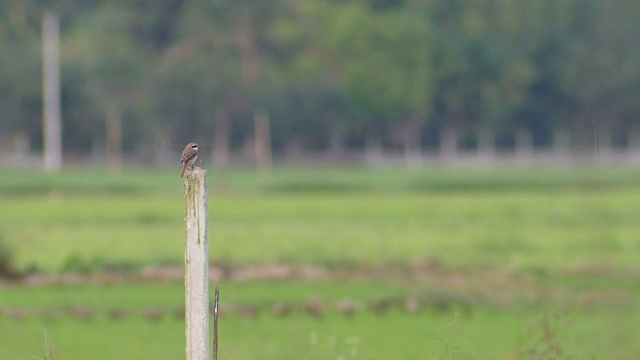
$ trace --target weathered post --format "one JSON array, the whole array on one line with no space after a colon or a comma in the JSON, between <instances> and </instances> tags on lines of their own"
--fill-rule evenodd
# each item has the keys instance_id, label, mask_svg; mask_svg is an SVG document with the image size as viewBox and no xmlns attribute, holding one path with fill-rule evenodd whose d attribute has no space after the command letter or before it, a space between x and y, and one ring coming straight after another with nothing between
<instances>
[{"instance_id":1,"label":"weathered post","mask_svg":"<svg viewBox=\"0 0 640 360\"><path fill-rule=\"evenodd\" d=\"M207 193L207 172L198 167L185 174L185 217L186 229L185 252L185 314L186 336L186 360L209 360L209 317L208 264L208 216Z\"/></svg>"}]
</instances>

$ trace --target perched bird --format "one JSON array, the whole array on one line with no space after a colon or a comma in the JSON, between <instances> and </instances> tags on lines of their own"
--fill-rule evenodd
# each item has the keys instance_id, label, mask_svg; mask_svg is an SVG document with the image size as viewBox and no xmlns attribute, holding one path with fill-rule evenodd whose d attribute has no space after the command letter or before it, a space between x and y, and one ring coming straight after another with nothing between
<instances>
[{"instance_id":1,"label":"perched bird","mask_svg":"<svg viewBox=\"0 0 640 360\"><path fill-rule=\"evenodd\" d=\"M194 142L190 142L185 148L182 153L181 160L182 165L183 163L183 167L180 178L184 177L184 173L189 165L193 169L193 164L197 157L198 145Z\"/></svg>"}]
</instances>

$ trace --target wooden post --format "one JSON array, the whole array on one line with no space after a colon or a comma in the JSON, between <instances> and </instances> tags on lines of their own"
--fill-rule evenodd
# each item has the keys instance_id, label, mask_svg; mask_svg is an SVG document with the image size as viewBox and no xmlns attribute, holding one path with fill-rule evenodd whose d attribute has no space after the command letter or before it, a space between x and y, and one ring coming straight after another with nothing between
<instances>
[{"instance_id":1,"label":"wooden post","mask_svg":"<svg viewBox=\"0 0 640 360\"><path fill-rule=\"evenodd\" d=\"M185 252L185 314L186 336L186 360L209 360L209 317L208 264L208 216L206 171L198 167L185 174L185 217L186 229Z\"/></svg>"}]
</instances>

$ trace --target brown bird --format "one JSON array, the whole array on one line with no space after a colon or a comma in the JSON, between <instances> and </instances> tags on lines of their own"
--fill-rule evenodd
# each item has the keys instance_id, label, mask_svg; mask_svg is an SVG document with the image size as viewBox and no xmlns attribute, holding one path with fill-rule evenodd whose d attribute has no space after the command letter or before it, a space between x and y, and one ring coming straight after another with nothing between
<instances>
[{"instance_id":1,"label":"brown bird","mask_svg":"<svg viewBox=\"0 0 640 360\"><path fill-rule=\"evenodd\" d=\"M197 157L198 145L194 142L190 142L185 148L182 153L181 160L182 165L183 163L183 168L181 174L181 179L183 177L187 167L190 166L193 170L193 164Z\"/></svg>"}]
</instances>

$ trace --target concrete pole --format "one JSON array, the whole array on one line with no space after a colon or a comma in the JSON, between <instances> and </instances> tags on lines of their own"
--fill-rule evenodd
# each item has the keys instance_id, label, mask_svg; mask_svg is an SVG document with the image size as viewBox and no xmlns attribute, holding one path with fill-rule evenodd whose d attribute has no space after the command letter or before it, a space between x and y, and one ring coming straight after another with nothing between
<instances>
[{"instance_id":1,"label":"concrete pole","mask_svg":"<svg viewBox=\"0 0 640 360\"><path fill-rule=\"evenodd\" d=\"M207 172L197 167L185 175L185 217L186 229L185 252L185 314L186 336L186 360L209 360L209 317L208 242Z\"/></svg>"},{"instance_id":2,"label":"concrete pole","mask_svg":"<svg viewBox=\"0 0 640 360\"><path fill-rule=\"evenodd\" d=\"M42 35L43 45L43 130L44 168L50 172L56 172L61 170L62 166L62 143L61 120L60 89L59 23L57 16L50 12L46 12L43 17Z\"/></svg>"}]
</instances>

